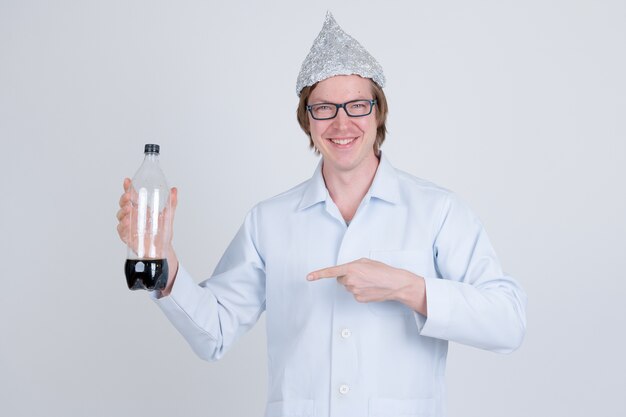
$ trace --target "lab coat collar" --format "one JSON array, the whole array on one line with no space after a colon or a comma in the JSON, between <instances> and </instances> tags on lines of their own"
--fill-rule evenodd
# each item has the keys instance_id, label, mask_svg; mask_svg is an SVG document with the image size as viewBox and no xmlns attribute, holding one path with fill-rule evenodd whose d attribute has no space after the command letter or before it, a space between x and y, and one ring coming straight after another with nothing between
<instances>
[{"instance_id":1,"label":"lab coat collar","mask_svg":"<svg viewBox=\"0 0 626 417\"><path fill-rule=\"evenodd\" d=\"M380 161L373 182L364 199L369 201L370 198L376 198L393 204L397 204L401 202L399 181L397 173L384 154L381 152ZM305 209L318 203L326 201L329 196L322 173L323 159L321 159L313 175L306 186L301 200L298 206L298 210Z\"/></svg>"},{"instance_id":2,"label":"lab coat collar","mask_svg":"<svg viewBox=\"0 0 626 417\"><path fill-rule=\"evenodd\" d=\"M380 162L372 184L368 192L369 197L375 198L394 204L399 204L401 201L400 185L398 175L396 169L391 164L383 153L381 152Z\"/></svg>"},{"instance_id":3,"label":"lab coat collar","mask_svg":"<svg viewBox=\"0 0 626 417\"><path fill-rule=\"evenodd\" d=\"M322 172L323 159L321 159L313 175L309 180L304 191L303 196L298 206L298 210L305 209L326 200L327 191L323 177Z\"/></svg>"}]
</instances>

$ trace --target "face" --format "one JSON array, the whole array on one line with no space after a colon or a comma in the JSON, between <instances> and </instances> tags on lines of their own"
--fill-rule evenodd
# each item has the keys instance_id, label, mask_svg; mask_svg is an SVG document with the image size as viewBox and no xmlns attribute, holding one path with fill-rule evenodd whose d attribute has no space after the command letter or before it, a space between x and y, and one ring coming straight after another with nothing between
<instances>
[{"instance_id":1,"label":"face","mask_svg":"<svg viewBox=\"0 0 626 417\"><path fill-rule=\"evenodd\" d=\"M324 171L332 170L336 172L343 172L356 171L378 161L373 149L377 131L376 113L377 109L374 105L371 115L360 117L349 117L343 108L339 109L337 116L333 119L327 120L314 120L309 113L310 128L311 136L315 146L324 157ZM373 99L372 86L371 81L356 75L343 75L329 78L319 83L309 97L308 104L327 103L339 104L358 99Z\"/></svg>"}]
</instances>

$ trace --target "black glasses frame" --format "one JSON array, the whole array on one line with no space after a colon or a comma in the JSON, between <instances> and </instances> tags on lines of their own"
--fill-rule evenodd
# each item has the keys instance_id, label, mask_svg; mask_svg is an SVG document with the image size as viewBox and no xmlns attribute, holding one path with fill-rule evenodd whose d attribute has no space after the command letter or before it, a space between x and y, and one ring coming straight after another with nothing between
<instances>
[{"instance_id":1,"label":"black glasses frame","mask_svg":"<svg viewBox=\"0 0 626 417\"><path fill-rule=\"evenodd\" d=\"M349 117L362 117L370 115L372 112L373 108L377 103L377 99L359 99L349 101L342 104L328 103L316 103L311 105L307 105L306 108L310 113L312 118L315 120L327 120L334 119L337 115L340 108L343 108L346 113ZM313 106L317 106L320 105L324 105L335 106L335 114L331 117L317 118L313 113ZM345 106L357 102L370 102L370 108L368 113L355 115L349 113L348 108Z\"/></svg>"}]
</instances>

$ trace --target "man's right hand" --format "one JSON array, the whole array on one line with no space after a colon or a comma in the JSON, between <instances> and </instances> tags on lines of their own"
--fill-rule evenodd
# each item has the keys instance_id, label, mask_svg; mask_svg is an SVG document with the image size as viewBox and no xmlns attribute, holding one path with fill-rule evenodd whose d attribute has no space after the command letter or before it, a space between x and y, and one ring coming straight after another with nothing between
<instances>
[{"instance_id":1,"label":"man's right hand","mask_svg":"<svg viewBox=\"0 0 626 417\"><path fill-rule=\"evenodd\" d=\"M123 182L124 193L121 196L119 202L119 209L116 216L118 220L117 231L120 238L125 244L132 247L136 247L136 243L129 242L130 231L131 211L137 206L132 204L134 188L131 187L131 179L125 178ZM161 292L163 296L167 296L171 291L178 269L178 260L172 244L174 219L177 202L177 188L173 187L170 192L170 206L171 210L163 213L163 218L159 221L170 222L169 226L170 234L168 242L167 256L169 271L168 281L166 286Z\"/></svg>"}]
</instances>

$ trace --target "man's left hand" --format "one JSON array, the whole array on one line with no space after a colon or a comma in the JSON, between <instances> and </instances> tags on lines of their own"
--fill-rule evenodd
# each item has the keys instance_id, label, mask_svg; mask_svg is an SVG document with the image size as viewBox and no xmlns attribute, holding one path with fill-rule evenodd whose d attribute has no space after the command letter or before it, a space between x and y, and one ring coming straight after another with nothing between
<instances>
[{"instance_id":1,"label":"man's left hand","mask_svg":"<svg viewBox=\"0 0 626 417\"><path fill-rule=\"evenodd\" d=\"M307 280L314 281L324 278L336 278L354 297L357 302L375 302L391 300L402 302L421 314L426 315L426 296L424 279L408 271L392 267L381 262L364 258L355 261L314 271L307 275Z\"/></svg>"}]
</instances>

